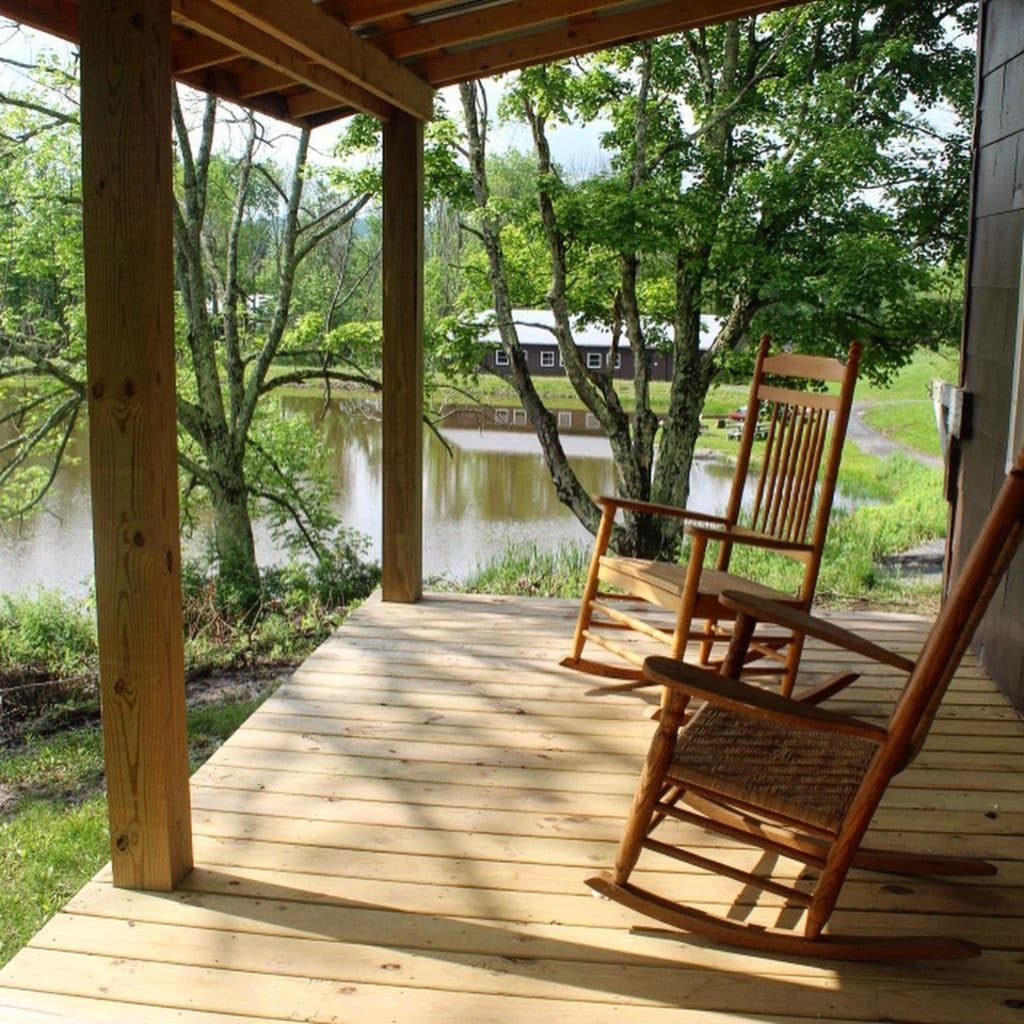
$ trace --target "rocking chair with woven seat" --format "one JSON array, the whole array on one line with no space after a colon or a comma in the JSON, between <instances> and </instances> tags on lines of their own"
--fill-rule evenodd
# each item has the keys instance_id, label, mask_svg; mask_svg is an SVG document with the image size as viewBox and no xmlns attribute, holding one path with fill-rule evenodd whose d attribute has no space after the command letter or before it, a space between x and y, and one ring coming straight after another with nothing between
<instances>
[{"instance_id":1,"label":"rocking chair with woven seat","mask_svg":"<svg viewBox=\"0 0 1024 1024\"><path fill-rule=\"evenodd\" d=\"M725 592L721 599L736 612L734 634L720 674L662 657L649 658L644 667L650 684L663 686L661 713L612 873L587 880L591 888L662 923L722 942L779 954L866 960L949 958L977 955L978 947L961 939L936 936L854 937L823 933L850 867L911 875L980 876L995 874L994 866L977 858L890 852L867 848L861 843L889 783L919 752L953 674L1020 541L1024 522L1024 450L1020 451L993 508L915 663L824 620L739 592ZM893 711L885 727L740 682L734 676L757 621L770 621L909 673ZM719 917L636 886L629 879L643 850L663 854L758 891L783 898L785 916L804 916L803 932ZM762 850L761 869L746 871L658 838L655 831L674 820L694 825ZM764 863L779 857L808 866L780 880L765 873ZM686 721L687 702L694 697L707 702Z\"/></svg>"},{"instance_id":2,"label":"rocking chair with woven seat","mask_svg":"<svg viewBox=\"0 0 1024 1024\"><path fill-rule=\"evenodd\" d=\"M700 640L699 663L711 666L715 645L728 642L727 624L735 614L718 599L725 588L738 588L809 610L816 586L857 373L859 345L851 346L847 360L791 354L769 356L769 339L765 335L758 351L729 500L724 515L718 516L652 503L612 497L596 498L603 510L574 636L572 653L561 664L597 675L641 681L644 655L607 632L628 630L667 645L669 658L684 658L689 640ZM691 545L687 564L615 556L608 551L618 512L672 517L683 520ZM728 571L735 545L767 549L803 564L798 588L791 593L775 590ZM803 637L798 632L757 644L761 676L767 671L781 675L781 692L790 694L802 650ZM754 442L760 435L766 438L747 526L740 523ZM652 604L673 613L673 626L652 622L643 609ZM615 661L582 657L588 641L613 654ZM715 569L703 565L709 542L719 543ZM807 389L808 384L839 384L837 394ZM691 626L704 619L702 629Z\"/></svg>"}]
</instances>

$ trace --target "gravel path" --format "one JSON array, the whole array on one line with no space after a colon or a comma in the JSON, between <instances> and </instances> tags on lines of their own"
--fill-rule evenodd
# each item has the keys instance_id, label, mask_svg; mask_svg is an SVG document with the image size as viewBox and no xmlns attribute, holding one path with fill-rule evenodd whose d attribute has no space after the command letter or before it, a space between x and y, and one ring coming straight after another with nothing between
<instances>
[{"instance_id":1,"label":"gravel path","mask_svg":"<svg viewBox=\"0 0 1024 1024\"><path fill-rule=\"evenodd\" d=\"M942 457L929 455L895 441L870 427L863 418L864 412L871 408L874 403L866 402L854 402L846 436L855 442L865 453L883 458L896 453L901 453L929 467L942 469L944 464Z\"/></svg>"},{"instance_id":2,"label":"gravel path","mask_svg":"<svg viewBox=\"0 0 1024 1024\"><path fill-rule=\"evenodd\" d=\"M941 457L929 455L895 441L870 427L863 419L863 414L874 403L866 402L856 402L853 407L846 436L852 440L866 453L882 458L897 453L901 453L927 466L942 469L944 464ZM883 559L883 564L896 568L905 576L941 576L945 554L945 539L939 538L925 542L909 551Z\"/></svg>"}]
</instances>

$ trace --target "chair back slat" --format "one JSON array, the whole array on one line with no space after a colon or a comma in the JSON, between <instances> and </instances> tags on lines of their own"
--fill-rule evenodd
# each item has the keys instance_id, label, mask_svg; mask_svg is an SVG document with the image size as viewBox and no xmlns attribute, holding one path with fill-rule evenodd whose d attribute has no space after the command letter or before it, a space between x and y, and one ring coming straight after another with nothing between
<instances>
[{"instance_id":1,"label":"chair back slat","mask_svg":"<svg viewBox=\"0 0 1024 1024\"><path fill-rule=\"evenodd\" d=\"M824 410L816 409L811 411L811 424L807 446L807 462L801 471L801 483L793 534L789 539L794 540L806 536L813 506L816 475L810 472L810 466L820 466L826 436L829 417Z\"/></svg>"},{"instance_id":2,"label":"chair back slat","mask_svg":"<svg viewBox=\"0 0 1024 1024\"><path fill-rule=\"evenodd\" d=\"M796 520L797 497L802 483L802 473L806 472L808 452L806 443L809 436L808 430L809 416L806 411L795 417L792 454L789 461L790 469L786 480L780 508L780 524L779 535L786 540L793 539Z\"/></svg>"},{"instance_id":3,"label":"chair back slat","mask_svg":"<svg viewBox=\"0 0 1024 1024\"><path fill-rule=\"evenodd\" d=\"M793 444L790 455L788 471L779 511L779 524L776 532L785 540L799 539L795 529L797 524L795 516L796 504L796 497L803 483L803 474L809 474L811 464L808 458L809 453L806 444L809 435L807 429L810 410L803 410L792 417Z\"/></svg>"},{"instance_id":4,"label":"chair back slat","mask_svg":"<svg viewBox=\"0 0 1024 1024\"><path fill-rule=\"evenodd\" d=\"M783 470L784 452L788 435L786 414L783 407L776 405L771 408L771 418L772 428L767 439L762 463L761 478L765 485L758 490L762 493L762 504L752 509L752 526L762 532L774 535L773 511L776 507L776 498Z\"/></svg>"},{"instance_id":5,"label":"chair back slat","mask_svg":"<svg viewBox=\"0 0 1024 1024\"><path fill-rule=\"evenodd\" d=\"M736 467L724 516L728 524L738 524L750 465L752 448L758 424L758 389L763 379L765 361L768 356L770 340L768 335L763 335L760 342L747 402L747 412L742 429ZM723 561L727 563L728 553L726 549L720 559L720 568L725 568Z\"/></svg>"},{"instance_id":6,"label":"chair back slat","mask_svg":"<svg viewBox=\"0 0 1024 1024\"><path fill-rule=\"evenodd\" d=\"M840 405L840 397L835 395L822 392L807 391L765 383L756 388L758 400L764 403L772 403L785 406L821 408L830 411L835 411ZM808 375L800 380L824 383L831 378L815 375Z\"/></svg>"},{"instance_id":7,"label":"chair back slat","mask_svg":"<svg viewBox=\"0 0 1024 1024\"><path fill-rule=\"evenodd\" d=\"M785 536L787 528L786 516L787 500L792 484L794 469L794 457L798 455L799 432L798 425L800 418L792 406L783 414L783 425L780 452L772 488L772 500L770 505L767 532L781 538Z\"/></svg>"},{"instance_id":8,"label":"chair back slat","mask_svg":"<svg viewBox=\"0 0 1024 1024\"><path fill-rule=\"evenodd\" d=\"M845 379L847 371L846 364L839 359L819 356L790 353L768 356L764 363L765 374L799 378L813 378L818 380L839 383Z\"/></svg>"},{"instance_id":9,"label":"chair back slat","mask_svg":"<svg viewBox=\"0 0 1024 1024\"><path fill-rule=\"evenodd\" d=\"M1023 448L1018 455L926 641L916 665L892 714L889 725L890 740L898 755L898 766L902 767L914 758L923 744L948 686L1024 535L1024 452Z\"/></svg>"},{"instance_id":10,"label":"chair back slat","mask_svg":"<svg viewBox=\"0 0 1024 1024\"><path fill-rule=\"evenodd\" d=\"M761 510L766 507L766 489L769 485L772 475L770 468L777 455L777 433L779 429L779 407L772 406L768 414L768 424L766 430L766 440L761 472L758 474L756 490L753 502L750 523L753 529L762 531L767 528L761 516ZM756 413L760 414L759 406Z\"/></svg>"},{"instance_id":11,"label":"chair back slat","mask_svg":"<svg viewBox=\"0 0 1024 1024\"><path fill-rule=\"evenodd\" d=\"M846 362L834 358L791 354L768 356L769 338L762 337L748 399L733 485L725 512L727 522L739 525L754 441L759 434L766 438L758 472L753 486L753 501L743 516L750 529L783 541L807 544L815 549L810 555L805 551L784 553L806 565L798 596L806 598L812 594L816 583L858 366L860 346L852 344ZM727 542L720 546L717 569L728 570L732 546ZM809 383L820 385L840 382L839 394L805 389ZM831 444L827 443L831 421Z\"/></svg>"},{"instance_id":12,"label":"chair back slat","mask_svg":"<svg viewBox=\"0 0 1024 1024\"><path fill-rule=\"evenodd\" d=\"M856 375L856 363L852 369L836 360L824 357L783 355L764 359L761 371L802 371L801 380L822 383L836 380L837 367L843 367L845 377L850 385L849 393L831 394L801 390L776 383L768 383L760 376L752 389L756 397L748 407L747 417L758 416L766 434L764 451L749 518L750 528L782 540L809 543L815 490L821 476L827 430L834 413L845 411L852 396L852 376ZM827 504L831 503L838 463L829 467Z\"/></svg>"}]
</instances>

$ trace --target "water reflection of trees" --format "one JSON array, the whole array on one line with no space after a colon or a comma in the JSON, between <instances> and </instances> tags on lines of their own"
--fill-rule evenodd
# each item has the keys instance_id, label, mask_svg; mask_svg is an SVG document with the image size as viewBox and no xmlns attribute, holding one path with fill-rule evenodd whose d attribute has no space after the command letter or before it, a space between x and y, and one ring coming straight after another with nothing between
<instances>
[{"instance_id":1,"label":"water reflection of trees","mask_svg":"<svg viewBox=\"0 0 1024 1024\"><path fill-rule=\"evenodd\" d=\"M424 561L427 574L462 575L512 541L531 540L548 549L569 538L587 542L586 533L559 500L529 430L496 428L452 431L457 441L449 451L430 431L424 433ZM86 434L83 429L76 438L74 452L82 461L65 464L47 501L53 513L37 516L23 524L0 524L0 538L13 554L13 563L0 578L0 590L17 589L39 583L79 591L92 569ZM379 406L373 401L343 405L312 394L281 398L281 415L307 417L311 430L322 431L335 484L335 510L343 523L373 537L372 553L379 558L382 451ZM692 484L695 506L713 510L723 505L732 473L728 467L703 462L695 468ZM611 493L616 486L611 456L578 455L572 460L586 487L593 493ZM259 531L260 560L277 561L280 556L270 537ZM187 547L197 551L203 541L197 536Z\"/></svg>"}]
</instances>

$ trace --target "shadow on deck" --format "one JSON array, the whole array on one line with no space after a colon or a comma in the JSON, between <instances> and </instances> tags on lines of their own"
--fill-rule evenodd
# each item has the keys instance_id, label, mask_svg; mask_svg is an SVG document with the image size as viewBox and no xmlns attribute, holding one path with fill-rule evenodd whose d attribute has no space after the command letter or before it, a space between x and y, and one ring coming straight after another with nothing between
<instances>
[{"instance_id":1,"label":"shadow on deck","mask_svg":"<svg viewBox=\"0 0 1024 1024\"><path fill-rule=\"evenodd\" d=\"M610 865L651 726L637 697L584 698L593 680L559 667L576 614L571 602L436 595L413 607L367 602L197 773L193 781L196 868L174 895L115 891L105 868L0 973L0 1021L248 1022L261 1021L535 1022L665 1024L717 1024L746 1021L909 1021L925 1024L1024 1022L1024 759L1024 725L973 661L965 661L922 756L889 794L874 821L872 843L942 852L981 854L999 863L995 880L925 882L858 873L846 885L833 924L844 931L959 934L984 946L982 958L961 963L883 967L770 959L629 929L643 919L586 891L582 878ZM658 882L716 910L771 924L785 921L789 911L779 903L753 909L720 881L680 864ZM924 639L927 623L913 617L855 614L841 620L911 656ZM883 714L893 680L879 669L845 694L844 708L859 714ZM692 844L718 847L717 855L749 868L761 857L694 830ZM804 670L825 673L841 658L810 643Z\"/></svg>"}]
</instances>

